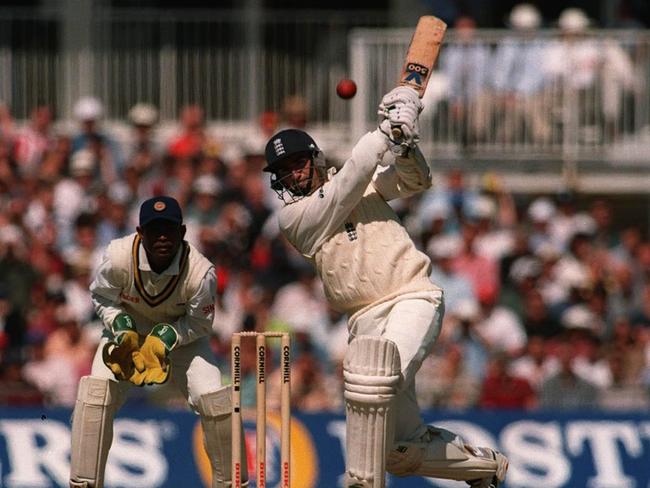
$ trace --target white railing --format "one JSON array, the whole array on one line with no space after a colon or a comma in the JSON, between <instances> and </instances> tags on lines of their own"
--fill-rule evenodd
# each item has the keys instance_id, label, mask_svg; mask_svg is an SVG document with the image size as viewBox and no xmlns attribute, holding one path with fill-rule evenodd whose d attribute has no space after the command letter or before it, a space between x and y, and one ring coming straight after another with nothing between
<instances>
[{"instance_id":1,"label":"white railing","mask_svg":"<svg viewBox=\"0 0 650 488\"><path fill-rule=\"evenodd\" d=\"M18 119L26 118L37 100L53 104L60 118L70 119L72 103L81 95L94 94L104 101L109 119L123 120L131 105L145 100L159 107L162 121L174 121L182 104L200 102L213 124L236 127L254 123L257 115L266 110L280 111L284 98L297 93L307 101L309 122L346 150L360 133L376 124L376 104L398 77L412 29L366 28L385 24L385 12L309 12L267 11L260 16L242 10L169 12L155 10L97 11L88 17L88 43L75 44L68 32L71 25L56 12L0 13L0 100L7 102ZM514 39L510 31L477 31L471 41L464 42L450 29L425 99L426 109L422 116L422 143L429 155L442 160L483 159L508 162L513 160L626 162L641 167L650 164L650 33L646 31L596 31L569 47L560 42L558 31L544 31L531 38ZM509 44L521 53L537 49L538 86L508 91L501 46ZM471 70L478 88L465 94L459 87L458 60L473 55ZM357 96L350 102L336 98L334 86L344 75L354 77L359 87ZM592 63L591 74L582 73L581 63ZM513 75L530 71L530 63L527 68L512 67Z\"/></svg>"},{"instance_id":2,"label":"white railing","mask_svg":"<svg viewBox=\"0 0 650 488\"><path fill-rule=\"evenodd\" d=\"M431 153L440 158L509 159L540 159L624 161L643 164L650 163L650 33L646 31L594 31L581 38L563 39L557 31L546 31L525 37L515 37L510 31L478 31L469 39L462 39L457 32L450 31L447 36L425 97L426 108L421 117L422 140ZM351 118L351 134L359 134L376 124L376 101L394 85L401 69L411 32L407 30L364 30L353 31L350 40L351 70L358 83L360 96L354 101Z\"/></svg>"}]
</instances>

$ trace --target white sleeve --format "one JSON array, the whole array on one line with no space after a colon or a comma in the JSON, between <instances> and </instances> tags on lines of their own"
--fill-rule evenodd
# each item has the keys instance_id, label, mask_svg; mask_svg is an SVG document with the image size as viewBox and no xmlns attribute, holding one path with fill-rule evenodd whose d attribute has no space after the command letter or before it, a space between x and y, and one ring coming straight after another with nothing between
<instances>
[{"instance_id":1,"label":"white sleeve","mask_svg":"<svg viewBox=\"0 0 650 488\"><path fill-rule=\"evenodd\" d=\"M355 146L350 157L339 171L322 187L322 191L317 191L306 197L281 209L279 215L279 223L281 231L294 246L304 255L311 258L327 238L335 232L358 204L370 183L377 166L388 149L388 143L384 135L377 130L363 136Z\"/></svg>"},{"instance_id":2,"label":"white sleeve","mask_svg":"<svg viewBox=\"0 0 650 488\"><path fill-rule=\"evenodd\" d=\"M393 165L382 167L378 169L373 178L373 184L375 188L382 196L387 201L397 198L407 197L425 190L431 187L431 172L426 160L418 147L410 151L407 157L397 157Z\"/></svg>"},{"instance_id":3,"label":"white sleeve","mask_svg":"<svg viewBox=\"0 0 650 488\"><path fill-rule=\"evenodd\" d=\"M178 345L185 345L201 337L207 336L211 333L215 307L216 295L216 275L215 270L212 266L205 274L197 291L188 302L186 306L186 314L179 318L174 326L178 335Z\"/></svg>"},{"instance_id":4,"label":"white sleeve","mask_svg":"<svg viewBox=\"0 0 650 488\"><path fill-rule=\"evenodd\" d=\"M116 316L124 311L120 306L120 295L122 287L111 263L107 253L105 253L103 257L94 279L89 287L93 304L96 312L106 328L110 331L113 331L111 326Z\"/></svg>"}]
</instances>

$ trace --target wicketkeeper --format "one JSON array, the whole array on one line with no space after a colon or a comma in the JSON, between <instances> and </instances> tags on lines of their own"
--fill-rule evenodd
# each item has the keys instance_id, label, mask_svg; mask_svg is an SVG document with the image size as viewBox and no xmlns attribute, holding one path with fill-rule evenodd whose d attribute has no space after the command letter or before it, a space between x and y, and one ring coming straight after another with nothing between
<instances>
[{"instance_id":1,"label":"wicketkeeper","mask_svg":"<svg viewBox=\"0 0 650 488\"><path fill-rule=\"evenodd\" d=\"M180 390L193 410L200 415L204 436L204 445L212 466L212 488L231 487L231 387L222 385L220 372L215 364L208 340L212 325L216 292L216 277L213 265L191 245L184 241L185 228L179 203L171 197L162 196L147 200L141 205L137 233L114 240L109 244L96 277L90 286L94 306L106 329L94 359L91 374L81 378L73 418L70 487L102 488L104 481L105 466L112 439L112 427L114 415L124 402L127 391L134 384L138 386L163 383L169 380ZM247 476L246 455L242 453L243 476Z\"/></svg>"},{"instance_id":2,"label":"wicketkeeper","mask_svg":"<svg viewBox=\"0 0 650 488\"><path fill-rule=\"evenodd\" d=\"M431 187L430 169L418 147L418 117L423 105L412 88L397 87L384 96L379 107L380 121L378 129L363 136L355 146L349 159L340 168L329 164L312 138L301 130L287 129L273 136L266 146L267 171L270 175L272 187L287 204L279 211L280 230L297 250L313 262L324 284L327 297L333 308L349 314L349 344L344 363L347 438L346 487L385 487L385 470L399 476L416 475L466 481L474 488L496 488L505 477L508 463L506 457L493 449L471 447L454 433L424 424L416 401L414 382L416 374L439 334L444 311L442 290L430 281L430 259L418 250L388 203L392 199L414 195ZM403 136L395 141L392 130L399 127Z\"/></svg>"}]
</instances>

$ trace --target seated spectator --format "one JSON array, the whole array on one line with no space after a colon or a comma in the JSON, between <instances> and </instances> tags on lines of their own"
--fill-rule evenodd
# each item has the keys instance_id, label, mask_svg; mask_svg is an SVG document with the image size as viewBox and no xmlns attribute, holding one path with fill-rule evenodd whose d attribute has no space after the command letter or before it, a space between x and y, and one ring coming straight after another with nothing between
<instances>
[{"instance_id":1,"label":"seated spectator","mask_svg":"<svg viewBox=\"0 0 650 488\"><path fill-rule=\"evenodd\" d=\"M98 163L97 170L101 174L103 182L113 182L121 172L124 166L123 155L120 145L109 135L101 129L100 124L104 114L104 107L100 100L94 97L82 97L76 103L73 110L75 117L80 125L79 131L71 140L71 153L74 154L83 149L90 151Z\"/></svg>"},{"instance_id":2,"label":"seated spectator","mask_svg":"<svg viewBox=\"0 0 650 488\"><path fill-rule=\"evenodd\" d=\"M457 304L464 300L471 300L475 302L476 298L472 284L465 276L455 273L452 268L452 264L455 257L460 253L462 245L460 237L451 235L443 235L430 240L427 246L427 253L432 260L432 269L430 277L432 282L444 290L445 302L445 308L448 313L454 311Z\"/></svg>"},{"instance_id":3,"label":"seated spectator","mask_svg":"<svg viewBox=\"0 0 650 488\"><path fill-rule=\"evenodd\" d=\"M162 153L162 149L153 138L153 131L158 119L158 111L153 105L145 103L138 103L129 110L128 119L132 126L131 135L127 150L126 164L135 168L135 170L141 174L147 173L159 164Z\"/></svg>"},{"instance_id":4,"label":"seated spectator","mask_svg":"<svg viewBox=\"0 0 650 488\"><path fill-rule=\"evenodd\" d=\"M559 366L557 359L548 354L548 346L547 342L543 337L534 335L529 337L525 353L511 363L510 371L514 376L524 378L528 381L535 391L539 394L543 382L551 376L557 373Z\"/></svg>"},{"instance_id":5,"label":"seated spectator","mask_svg":"<svg viewBox=\"0 0 650 488\"><path fill-rule=\"evenodd\" d=\"M167 149L168 153L173 157L177 159L198 159L203 151L207 150L209 146L217 143L208 136L205 127L205 116L203 108L197 104L185 105L181 110L180 119L181 130L170 142Z\"/></svg>"},{"instance_id":6,"label":"seated spectator","mask_svg":"<svg viewBox=\"0 0 650 488\"><path fill-rule=\"evenodd\" d=\"M499 269L496 261L485 256L477 254L474 244L478 233L478 228L476 222L469 220L465 220L462 225L462 240L463 244L460 253L452 260L452 267L453 271L462 276L466 277L471 282L475 293L478 297L483 294L493 296L498 296L500 285Z\"/></svg>"},{"instance_id":7,"label":"seated spectator","mask_svg":"<svg viewBox=\"0 0 650 488\"><path fill-rule=\"evenodd\" d=\"M477 323L476 328L486 342L490 350L504 352L514 358L524 350L527 338L526 333L519 319L513 311L497 303L497 295L493 292L485 292L478 295L479 301L481 308L482 319Z\"/></svg>"},{"instance_id":8,"label":"seated spectator","mask_svg":"<svg viewBox=\"0 0 650 488\"><path fill-rule=\"evenodd\" d=\"M550 143L551 133L548 105L544 90L548 80L540 60L544 58L548 42L537 35L542 19L539 10L531 4L521 3L513 8L509 16L509 25L513 30L513 34L502 39L497 46L492 65L492 81L500 108L501 122L498 135L500 141L530 141L534 143Z\"/></svg>"},{"instance_id":9,"label":"seated spectator","mask_svg":"<svg viewBox=\"0 0 650 488\"><path fill-rule=\"evenodd\" d=\"M568 410L591 409L597 408L598 391L596 386L577 375L573 366L574 355L572 346L566 343L558 344L559 372L542 382L539 398L539 406L545 409Z\"/></svg>"},{"instance_id":10,"label":"seated spectator","mask_svg":"<svg viewBox=\"0 0 650 488\"><path fill-rule=\"evenodd\" d=\"M532 289L525 293L523 297L523 311L522 323L528 337L539 336L548 339L558 338L563 331L563 329L559 322L552 316L546 303L544 302L542 294L537 289Z\"/></svg>"},{"instance_id":11,"label":"seated spectator","mask_svg":"<svg viewBox=\"0 0 650 488\"><path fill-rule=\"evenodd\" d=\"M449 98L449 110L451 122L450 126L460 140L462 145L483 141L485 136L490 115L489 85L490 51L486 45L473 41L476 33L476 22L473 18L466 16L459 16L454 23L454 27L458 35L458 42L449 46L441 52L440 69L447 78L450 89Z\"/></svg>"},{"instance_id":12,"label":"seated spectator","mask_svg":"<svg viewBox=\"0 0 650 488\"><path fill-rule=\"evenodd\" d=\"M465 357L462 346L458 344L450 344L425 359L421 368L422 374L416 383L416 391L418 402L422 408L466 409L475 407L479 398L481 383L481 379L471 374L465 367Z\"/></svg>"},{"instance_id":13,"label":"seated spectator","mask_svg":"<svg viewBox=\"0 0 650 488\"><path fill-rule=\"evenodd\" d=\"M641 378L635 375L630 375L629 364L629 359L625 356L629 353L625 350L612 349L608 358L612 376L612 382L608 387L601 390L599 397L599 406L608 411L634 411L647 412L650 407L650 395L646 385L642 385Z\"/></svg>"},{"instance_id":14,"label":"seated spectator","mask_svg":"<svg viewBox=\"0 0 650 488\"><path fill-rule=\"evenodd\" d=\"M489 361L487 369L487 373L482 385L480 397L478 403L478 407L489 409L524 409L528 410L534 408L537 403L536 394L529 382L525 378L512 375L509 370L510 364L510 360L506 354L495 354Z\"/></svg>"},{"instance_id":15,"label":"seated spectator","mask_svg":"<svg viewBox=\"0 0 650 488\"><path fill-rule=\"evenodd\" d=\"M32 109L29 123L23 128L17 132L15 136L14 155L20 171L21 175L31 175L35 176L46 153L54 149L56 144L56 140L52 130L53 116L51 106L44 104L39 104Z\"/></svg>"},{"instance_id":16,"label":"seated spectator","mask_svg":"<svg viewBox=\"0 0 650 488\"><path fill-rule=\"evenodd\" d=\"M19 407L42 406L45 402L43 393L35 386L25 379L23 372L23 367L25 362L22 358L20 353L16 351L6 355L0 361L0 406Z\"/></svg>"}]
</instances>

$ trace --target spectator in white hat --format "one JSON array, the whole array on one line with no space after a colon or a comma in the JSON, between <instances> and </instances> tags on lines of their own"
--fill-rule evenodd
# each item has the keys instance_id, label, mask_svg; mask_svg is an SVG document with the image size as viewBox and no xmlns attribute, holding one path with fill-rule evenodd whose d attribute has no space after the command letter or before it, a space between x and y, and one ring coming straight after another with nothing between
<instances>
[{"instance_id":1,"label":"spectator in white hat","mask_svg":"<svg viewBox=\"0 0 650 488\"><path fill-rule=\"evenodd\" d=\"M462 240L458 235L446 234L434 238L429 241L426 250L432 261L431 280L436 283L442 288L445 296L445 303L446 309L449 313L453 313L457 305L464 300L471 300L476 301L476 297L470 280L463 276L454 272L452 266L453 259L461 253L462 245Z\"/></svg>"},{"instance_id":2,"label":"spectator in white hat","mask_svg":"<svg viewBox=\"0 0 650 488\"><path fill-rule=\"evenodd\" d=\"M499 217L498 213L499 209L494 198L486 195L479 195L467 205L465 211L466 219L471 220L477 228L477 235L474 244L474 249L478 255L483 256L494 261L498 261L513 251L515 243L515 237L511 227L500 225Z\"/></svg>"},{"instance_id":3,"label":"spectator in white hat","mask_svg":"<svg viewBox=\"0 0 650 488\"><path fill-rule=\"evenodd\" d=\"M529 237L529 247L535 253L540 247L549 243L553 240L550 231L550 227L553 219L556 213L556 208L553 202L548 197L541 197L534 200L527 209L527 217L531 227Z\"/></svg>"},{"instance_id":4,"label":"spectator in white hat","mask_svg":"<svg viewBox=\"0 0 650 488\"><path fill-rule=\"evenodd\" d=\"M195 245L200 249L206 249L214 239L214 228L217 222L221 209L217 202L222 189L222 185L216 177L210 174L205 174L198 177L194 182L192 186L192 192L193 196L186 212L186 240Z\"/></svg>"},{"instance_id":5,"label":"spectator in white hat","mask_svg":"<svg viewBox=\"0 0 650 488\"><path fill-rule=\"evenodd\" d=\"M87 149L78 150L71 158L69 169L70 176L62 179L55 185L53 200L54 215L58 230L57 241L57 246L61 251L72 244L75 220L83 212L94 212L97 208L95 181L95 176L98 172L97 163L94 153Z\"/></svg>"},{"instance_id":6,"label":"spectator in white hat","mask_svg":"<svg viewBox=\"0 0 650 488\"><path fill-rule=\"evenodd\" d=\"M100 100L95 97L82 97L76 102L73 112L80 126L80 130L72 139L71 153L73 154L82 149L92 150L99 162L103 180L114 180L124 167L123 155L118 143L109 135L101 130L100 124L104 114L104 107Z\"/></svg>"},{"instance_id":7,"label":"spectator in white hat","mask_svg":"<svg viewBox=\"0 0 650 488\"><path fill-rule=\"evenodd\" d=\"M97 243L99 248L104 248L109 244L111 240L122 237L130 233L133 226L130 217L130 210L132 209L134 201L134 196L130 188L125 182L120 180L110 185L107 192L107 207L102 213L102 219L99 223L97 229Z\"/></svg>"},{"instance_id":8,"label":"spectator in white hat","mask_svg":"<svg viewBox=\"0 0 650 488\"><path fill-rule=\"evenodd\" d=\"M548 103L543 91L548 80L540 60L544 58L548 45L547 40L535 36L543 21L540 12L533 4L521 3L514 7L509 16L509 27L516 31L516 35L508 36L501 41L496 49L492 66L492 82L495 89L496 99L503 111L504 116L502 124L498 131L499 139L505 141L524 140L539 143L548 143L551 134Z\"/></svg>"},{"instance_id":9,"label":"spectator in white hat","mask_svg":"<svg viewBox=\"0 0 650 488\"><path fill-rule=\"evenodd\" d=\"M558 19L558 26L561 31L561 39L553 43L542 62L549 76L574 91L574 106L572 110L581 114L578 128L581 140L586 143L594 143L616 136L616 123L622 109L621 102L626 91L631 91L637 88L638 83L633 64L629 55L614 38L598 40L590 38L588 30L592 22L581 9L571 7L563 10Z\"/></svg>"},{"instance_id":10,"label":"spectator in white hat","mask_svg":"<svg viewBox=\"0 0 650 488\"><path fill-rule=\"evenodd\" d=\"M147 103L138 103L129 110L128 117L132 127L126 160L128 165L135 168L140 174L144 174L159 164L163 150L162 145L156 142L153 132L158 121L158 111L155 106Z\"/></svg>"}]
</instances>

